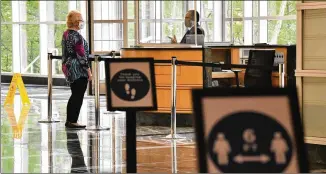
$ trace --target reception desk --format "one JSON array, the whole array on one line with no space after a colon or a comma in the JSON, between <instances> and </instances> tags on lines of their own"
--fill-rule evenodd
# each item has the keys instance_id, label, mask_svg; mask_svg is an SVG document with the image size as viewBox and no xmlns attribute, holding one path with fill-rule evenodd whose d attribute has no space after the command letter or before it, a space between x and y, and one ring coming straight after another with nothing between
<instances>
[{"instance_id":1,"label":"reception desk","mask_svg":"<svg viewBox=\"0 0 326 174\"><path fill-rule=\"evenodd\" d=\"M203 67L177 66L177 70L176 74L177 78L177 92L176 101L177 113L187 113L191 112L191 90L194 88L203 88ZM131 58L148 57L152 57L158 60L171 60L171 56L176 56L178 60L197 62L203 62L203 48L123 48L120 53L122 58ZM157 94L158 112L170 112L171 110L171 64L155 64L155 71Z\"/></svg>"},{"instance_id":2,"label":"reception desk","mask_svg":"<svg viewBox=\"0 0 326 174\"><path fill-rule=\"evenodd\" d=\"M246 64L245 59L242 53L250 49L275 49L276 53L283 55L285 67L285 76L286 84L293 84L294 75L295 63L288 65L289 59L291 63L295 59L295 46L266 45L268 46L215 46L195 48L165 48L156 47L136 48L123 48L120 50L121 58L138 58L151 57L157 60L171 60L172 55L173 56L177 57L177 60L197 62L214 62L212 63L222 62L226 64ZM188 66L177 66L177 88L176 105L177 113L192 113L192 108L191 89L196 88L211 87L214 79L226 78L230 79L231 83L235 84L234 74L233 76L231 72L213 72L212 68L208 68ZM171 64L155 64L155 72L157 93L158 111L156 112L165 113L170 113L171 109ZM278 72L273 72L272 78L273 86L279 86L279 81ZM244 80L244 75L245 69L239 75L240 84L243 84ZM292 72L293 70L293 76L292 78Z\"/></svg>"}]
</instances>

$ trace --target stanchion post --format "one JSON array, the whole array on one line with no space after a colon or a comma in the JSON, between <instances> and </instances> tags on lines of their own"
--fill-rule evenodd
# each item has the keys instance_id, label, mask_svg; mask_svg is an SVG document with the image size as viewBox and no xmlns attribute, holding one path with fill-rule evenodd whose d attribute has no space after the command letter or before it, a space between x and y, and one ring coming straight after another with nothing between
<instances>
[{"instance_id":1,"label":"stanchion post","mask_svg":"<svg viewBox=\"0 0 326 174\"><path fill-rule=\"evenodd\" d=\"M112 58L115 58L116 54L115 51L112 51Z\"/></svg>"},{"instance_id":2,"label":"stanchion post","mask_svg":"<svg viewBox=\"0 0 326 174\"><path fill-rule=\"evenodd\" d=\"M48 118L44 120L40 120L39 123L55 123L60 121L57 120L53 120L52 117L52 85L53 81L52 76L52 53L48 53Z\"/></svg>"},{"instance_id":3,"label":"stanchion post","mask_svg":"<svg viewBox=\"0 0 326 174\"><path fill-rule=\"evenodd\" d=\"M172 59L171 63L172 68L171 79L172 79L171 84L171 134L166 137L167 138L171 138L173 139L184 138L178 135L177 136L176 129L176 98L177 78L176 74L177 68L176 61L177 63L177 57L173 56Z\"/></svg>"},{"instance_id":4,"label":"stanchion post","mask_svg":"<svg viewBox=\"0 0 326 174\"><path fill-rule=\"evenodd\" d=\"M100 113L100 109L99 92L99 78L98 76L100 75L98 73L99 71L98 67L99 68L98 64L99 66L98 56L95 56L94 73L95 76L94 77L95 85L94 83L95 87L95 123L97 127L100 126L100 121L99 117Z\"/></svg>"},{"instance_id":5,"label":"stanchion post","mask_svg":"<svg viewBox=\"0 0 326 174\"><path fill-rule=\"evenodd\" d=\"M285 79L284 74L284 64L280 63L279 66L279 86L280 88L284 88L285 84L284 86Z\"/></svg>"},{"instance_id":6,"label":"stanchion post","mask_svg":"<svg viewBox=\"0 0 326 174\"><path fill-rule=\"evenodd\" d=\"M52 85L53 81L52 76L52 57L51 59L52 53L49 53L48 56L48 116L51 120L52 116Z\"/></svg>"},{"instance_id":7,"label":"stanchion post","mask_svg":"<svg viewBox=\"0 0 326 174\"><path fill-rule=\"evenodd\" d=\"M176 129L176 57L172 57L172 75L171 94L172 94L171 97L171 132L172 138L176 138L174 136L176 132L175 133Z\"/></svg>"},{"instance_id":8,"label":"stanchion post","mask_svg":"<svg viewBox=\"0 0 326 174\"><path fill-rule=\"evenodd\" d=\"M282 64L282 86L284 89L285 85L285 64Z\"/></svg>"},{"instance_id":9,"label":"stanchion post","mask_svg":"<svg viewBox=\"0 0 326 174\"><path fill-rule=\"evenodd\" d=\"M96 130L94 131L101 130L108 130L111 128L102 128L100 125L100 105L99 88L99 67L100 69L99 62L99 56L97 55L95 55L94 60L94 71L93 69L94 78L95 96L95 126L86 128L86 129L91 130Z\"/></svg>"}]
</instances>

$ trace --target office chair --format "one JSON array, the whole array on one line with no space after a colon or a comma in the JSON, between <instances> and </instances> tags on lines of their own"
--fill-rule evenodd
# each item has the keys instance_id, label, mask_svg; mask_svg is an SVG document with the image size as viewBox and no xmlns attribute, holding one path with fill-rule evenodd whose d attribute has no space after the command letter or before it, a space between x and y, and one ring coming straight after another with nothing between
<instances>
[{"instance_id":1,"label":"office chair","mask_svg":"<svg viewBox=\"0 0 326 174\"><path fill-rule=\"evenodd\" d=\"M275 54L275 50L250 50L249 55L248 61L248 65L258 65L272 68L269 70L261 69L249 67L246 68L244 79L244 86L240 86L243 87L272 87L272 70L274 62ZM233 70L234 74L235 72L237 88L239 88L240 87L238 73L242 71L239 70Z\"/></svg>"}]
</instances>

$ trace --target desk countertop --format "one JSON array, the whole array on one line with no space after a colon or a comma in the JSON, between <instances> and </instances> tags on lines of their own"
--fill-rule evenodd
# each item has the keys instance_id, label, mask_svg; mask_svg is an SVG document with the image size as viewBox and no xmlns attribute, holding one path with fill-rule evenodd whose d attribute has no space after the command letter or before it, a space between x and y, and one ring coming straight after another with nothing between
<instances>
[{"instance_id":1,"label":"desk countertop","mask_svg":"<svg viewBox=\"0 0 326 174\"><path fill-rule=\"evenodd\" d=\"M212 79L221 78L235 78L235 76L234 72L233 72L230 70L224 70L221 72L212 72Z\"/></svg>"}]
</instances>

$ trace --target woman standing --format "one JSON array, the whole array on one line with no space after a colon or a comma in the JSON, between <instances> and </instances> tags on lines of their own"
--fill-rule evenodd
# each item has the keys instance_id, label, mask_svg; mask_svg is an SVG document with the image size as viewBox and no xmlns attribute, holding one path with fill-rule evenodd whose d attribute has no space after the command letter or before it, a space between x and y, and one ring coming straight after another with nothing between
<instances>
[{"instance_id":1,"label":"woman standing","mask_svg":"<svg viewBox=\"0 0 326 174\"><path fill-rule=\"evenodd\" d=\"M88 43L78 31L84 28L84 21L80 12L74 10L69 12L66 19L67 30L63 33L62 42L62 70L68 83L70 84L71 92L72 93L69 99L67 106L67 117L65 125L68 128L85 128L85 125L81 125L77 123L80 111L83 101L88 82L92 79L92 74L88 62L89 51L88 50Z\"/></svg>"}]
</instances>

